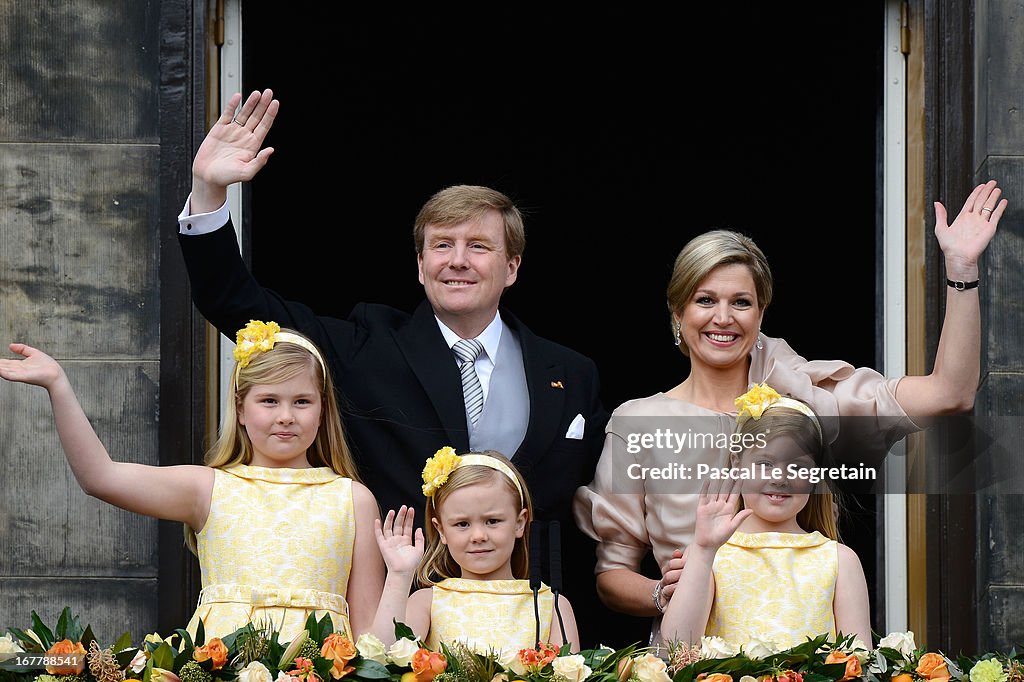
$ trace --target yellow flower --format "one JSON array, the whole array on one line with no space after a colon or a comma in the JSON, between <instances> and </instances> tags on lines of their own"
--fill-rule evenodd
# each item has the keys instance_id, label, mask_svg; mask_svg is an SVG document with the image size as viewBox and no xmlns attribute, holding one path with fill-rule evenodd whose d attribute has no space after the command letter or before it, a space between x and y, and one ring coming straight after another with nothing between
<instances>
[{"instance_id":1,"label":"yellow flower","mask_svg":"<svg viewBox=\"0 0 1024 682\"><path fill-rule=\"evenodd\" d=\"M252 320L236 333L236 345L233 355L239 366L243 368L247 366L256 353L269 351L274 347L275 336L280 330L280 326L275 322L266 323L256 320Z\"/></svg>"},{"instance_id":2,"label":"yellow flower","mask_svg":"<svg viewBox=\"0 0 1024 682\"><path fill-rule=\"evenodd\" d=\"M447 446L440 449L431 457L427 459L422 474L423 483L422 490L424 495L431 498L435 493L447 480L449 475L458 465L461 458L457 455L452 447Z\"/></svg>"},{"instance_id":3,"label":"yellow flower","mask_svg":"<svg viewBox=\"0 0 1024 682\"><path fill-rule=\"evenodd\" d=\"M972 682L1006 682L1008 675L1000 661L994 658L985 660L978 661L969 672L969 677Z\"/></svg>"},{"instance_id":4,"label":"yellow flower","mask_svg":"<svg viewBox=\"0 0 1024 682\"><path fill-rule=\"evenodd\" d=\"M738 409L738 417L746 413L756 420L760 418L765 410L772 404L781 398L780 394L765 383L761 383L754 386L744 394L735 399L734 403Z\"/></svg>"}]
</instances>

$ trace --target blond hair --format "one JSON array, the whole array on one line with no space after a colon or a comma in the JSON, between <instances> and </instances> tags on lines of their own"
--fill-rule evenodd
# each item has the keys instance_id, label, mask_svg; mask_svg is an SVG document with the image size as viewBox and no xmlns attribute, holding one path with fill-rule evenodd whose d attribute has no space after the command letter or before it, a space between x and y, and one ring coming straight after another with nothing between
<instances>
[{"instance_id":1,"label":"blond hair","mask_svg":"<svg viewBox=\"0 0 1024 682\"><path fill-rule=\"evenodd\" d=\"M510 260L522 254L525 248L525 229L522 214L509 197L502 193L488 187L468 185L456 185L440 190L431 197L420 210L414 222L414 240L417 255L423 253L425 241L425 230L428 225L450 227L481 218L488 211L497 211L502 217L504 229L506 259Z\"/></svg>"},{"instance_id":2,"label":"blond hair","mask_svg":"<svg viewBox=\"0 0 1024 682\"><path fill-rule=\"evenodd\" d=\"M311 351L296 343L278 340L272 349L254 354L247 367L236 366L231 375L229 392L233 397L232 404L225 406L227 412L217 440L206 453L205 464L213 468L222 468L237 464L249 464L253 458L253 446L244 427L240 424L238 414L247 395L253 386L286 382L304 372L309 372L318 390L322 407L320 422L315 439L305 454L312 467L327 467L339 475L359 481L358 472L346 440L331 375ZM186 544L193 553L197 553L195 530L185 525ZM308 337L288 328L280 331L294 334L309 341Z\"/></svg>"},{"instance_id":3,"label":"blond hair","mask_svg":"<svg viewBox=\"0 0 1024 682\"><path fill-rule=\"evenodd\" d=\"M769 265L763 253L751 238L737 232L725 230L711 230L691 239L677 255L667 289L667 302L670 313L670 323L674 334L676 322L675 317L690 301L697 288L714 269L722 265L741 264L747 266L753 279L759 308L763 311L772 302L773 280ZM682 338L678 348L684 355L689 356L689 349Z\"/></svg>"},{"instance_id":4,"label":"blond hair","mask_svg":"<svg viewBox=\"0 0 1024 682\"><path fill-rule=\"evenodd\" d=\"M418 584L422 587L434 585L444 579L461 577L461 568L451 554L431 520L435 518L440 522L439 513L449 495L457 490L479 484L485 484L497 480L501 481L515 500L517 516L523 509L527 510L526 520L522 536L516 539L510 560L513 577L517 579L529 578L529 551L528 540L533 514L532 500L526 483L519 471L503 454L493 450L480 452L466 453L492 457L504 463L515 476L520 487L504 473L499 470L483 465L475 464L460 465L449 474L447 480L433 495L426 498L425 515L426 548L417 575Z\"/></svg>"},{"instance_id":5,"label":"blond hair","mask_svg":"<svg viewBox=\"0 0 1024 682\"><path fill-rule=\"evenodd\" d=\"M830 450L822 438L819 426L813 418L793 408L769 406L759 419L747 419L736 431L741 434L760 435L767 439L785 435L791 437L802 451L812 455L816 466L828 466L831 462ZM808 532L817 531L833 540L840 541L837 513L842 511L841 497L838 491L834 490L826 479L815 484L807 503L798 513L796 519L799 526Z\"/></svg>"}]
</instances>

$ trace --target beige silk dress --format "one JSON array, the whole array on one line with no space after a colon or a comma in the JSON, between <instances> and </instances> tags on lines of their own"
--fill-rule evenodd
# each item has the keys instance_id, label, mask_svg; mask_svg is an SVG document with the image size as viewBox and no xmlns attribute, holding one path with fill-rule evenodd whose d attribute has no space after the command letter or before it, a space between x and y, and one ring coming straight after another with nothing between
<instances>
[{"instance_id":1,"label":"beige silk dress","mask_svg":"<svg viewBox=\"0 0 1024 682\"><path fill-rule=\"evenodd\" d=\"M207 638L224 636L250 622L271 621L284 643L292 640L304 627L307 617L314 612L318 619L330 613L335 632L345 632L352 637L346 597L355 537L355 520L351 481L327 467L298 469L237 465L216 469L209 518L196 539L203 586L196 611L186 629L194 637L200 618Z\"/></svg>"},{"instance_id":2,"label":"beige silk dress","mask_svg":"<svg viewBox=\"0 0 1024 682\"><path fill-rule=\"evenodd\" d=\"M659 567L670 558L674 549L684 549L692 540L701 481L696 478L697 466L727 467L730 451L724 440L735 430L735 413L719 413L659 393L649 397L626 401L614 411L606 429L606 440L592 483L578 488L574 501L575 520L582 530L598 541L596 573L625 568L638 573L645 555L652 551ZM748 384L766 382L782 394L804 400L821 416L824 435L833 448L868 464L878 464L893 443L919 428L894 399L899 378L888 379L871 368L856 368L842 361L808 361L794 352L784 340L760 335L763 349L752 349ZM637 434L655 434L659 429L687 439L669 444L644 442ZM643 470L678 474L676 478L638 477ZM681 478L680 467L689 467L690 479Z\"/></svg>"}]
</instances>

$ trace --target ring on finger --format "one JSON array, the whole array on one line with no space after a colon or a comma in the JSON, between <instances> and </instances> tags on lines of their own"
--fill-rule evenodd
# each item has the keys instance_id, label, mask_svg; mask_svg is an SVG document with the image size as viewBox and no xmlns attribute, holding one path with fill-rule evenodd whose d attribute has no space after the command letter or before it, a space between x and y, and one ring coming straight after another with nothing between
<instances>
[{"instance_id":1,"label":"ring on finger","mask_svg":"<svg viewBox=\"0 0 1024 682\"><path fill-rule=\"evenodd\" d=\"M233 117L232 122L240 126L244 127L244 123L240 121Z\"/></svg>"},{"instance_id":2,"label":"ring on finger","mask_svg":"<svg viewBox=\"0 0 1024 682\"><path fill-rule=\"evenodd\" d=\"M994 210L988 207L984 207L979 210L982 212L987 211L990 213L994 212L992 211Z\"/></svg>"}]
</instances>

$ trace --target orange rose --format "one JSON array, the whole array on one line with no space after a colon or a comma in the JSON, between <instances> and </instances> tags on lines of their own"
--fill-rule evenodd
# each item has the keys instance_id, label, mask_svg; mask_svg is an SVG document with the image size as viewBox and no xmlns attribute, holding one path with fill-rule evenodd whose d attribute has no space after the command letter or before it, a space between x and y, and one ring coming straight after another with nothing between
<instances>
[{"instance_id":1,"label":"orange rose","mask_svg":"<svg viewBox=\"0 0 1024 682\"><path fill-rule=\"evenodd\" d=\"M908 673L902 673L892 677L890 682L913 682L913 677Z\"/></svg>"},{"instance_id":2,"label":"orange rose","mask_svg":"<svg viewBox=\"0 0 1024 682\"><path fill-rule=\"evenodd\" d=\"M937 681L950 679L950 674L947 669L945 659L940 655L936 653L926 653L921 658L915 671L924 679Z\"/></svg>"},{"instance_id":3,"label":"orange rose","mask_svg":"<svg viewBox=\"0 0 1024 682\"><path fill-rule=\"evenodd\" d=\"M841 680L849 680L861 676L862 672L860 661L856 656L835 650L832 650L825 659L826 664L846 663L845 673Z\"/></svg>"},{"instance_id":4,"label":"orange rose","mask_svg":"<svg viewBox=\"0 0 1024 682\"><path fill-rule=\"evenodd\" d=\"M45 657L56 657L60 659L59 665L45 667L48 674L55 675L69 675L82 673L85 667L86 657L86 652L81 642L72 643L68 638L54 643L45 653Z\"/></svg>"},{"instance_id":5,"label":"orange rose","mask_svg":"<svg viewBox=\"0 0 1024 682\"><path fill-rule=\"evenodd\" d=\"M347 666L348 662L357 655L357 649L348 637L340 633L331 633L325 640L320 653L322 657L332 662L332 667L329 672L331 677L335 679L340 679L356 669L352 666Z\"/></svg>"},{"instance_id":6,"label":"orange rose","mask_svg":"<svg viewBox=\"0 0 1024 682\"><path fill-rule=\"evenodd\" d=\"M411 665L416 677L417 682L431 682L435 676L445 671L447 665L447 661L443 654L436 652L432 652L425 648L419 648L412 658Z\"/></svg>"},{"instance_id":7,"label":"orange rose","mask_svg":"<svg viewBox=\"0 0 1024 682\"><path fill-rule=\"evenodd\" d=\"M212 669L217 670L223 667L227 663L228 650L220 638L213 637L206 645L193 648L193 658L198 662L203 662L209 659L212 663Z\"/></svg>"}]
</instances>

